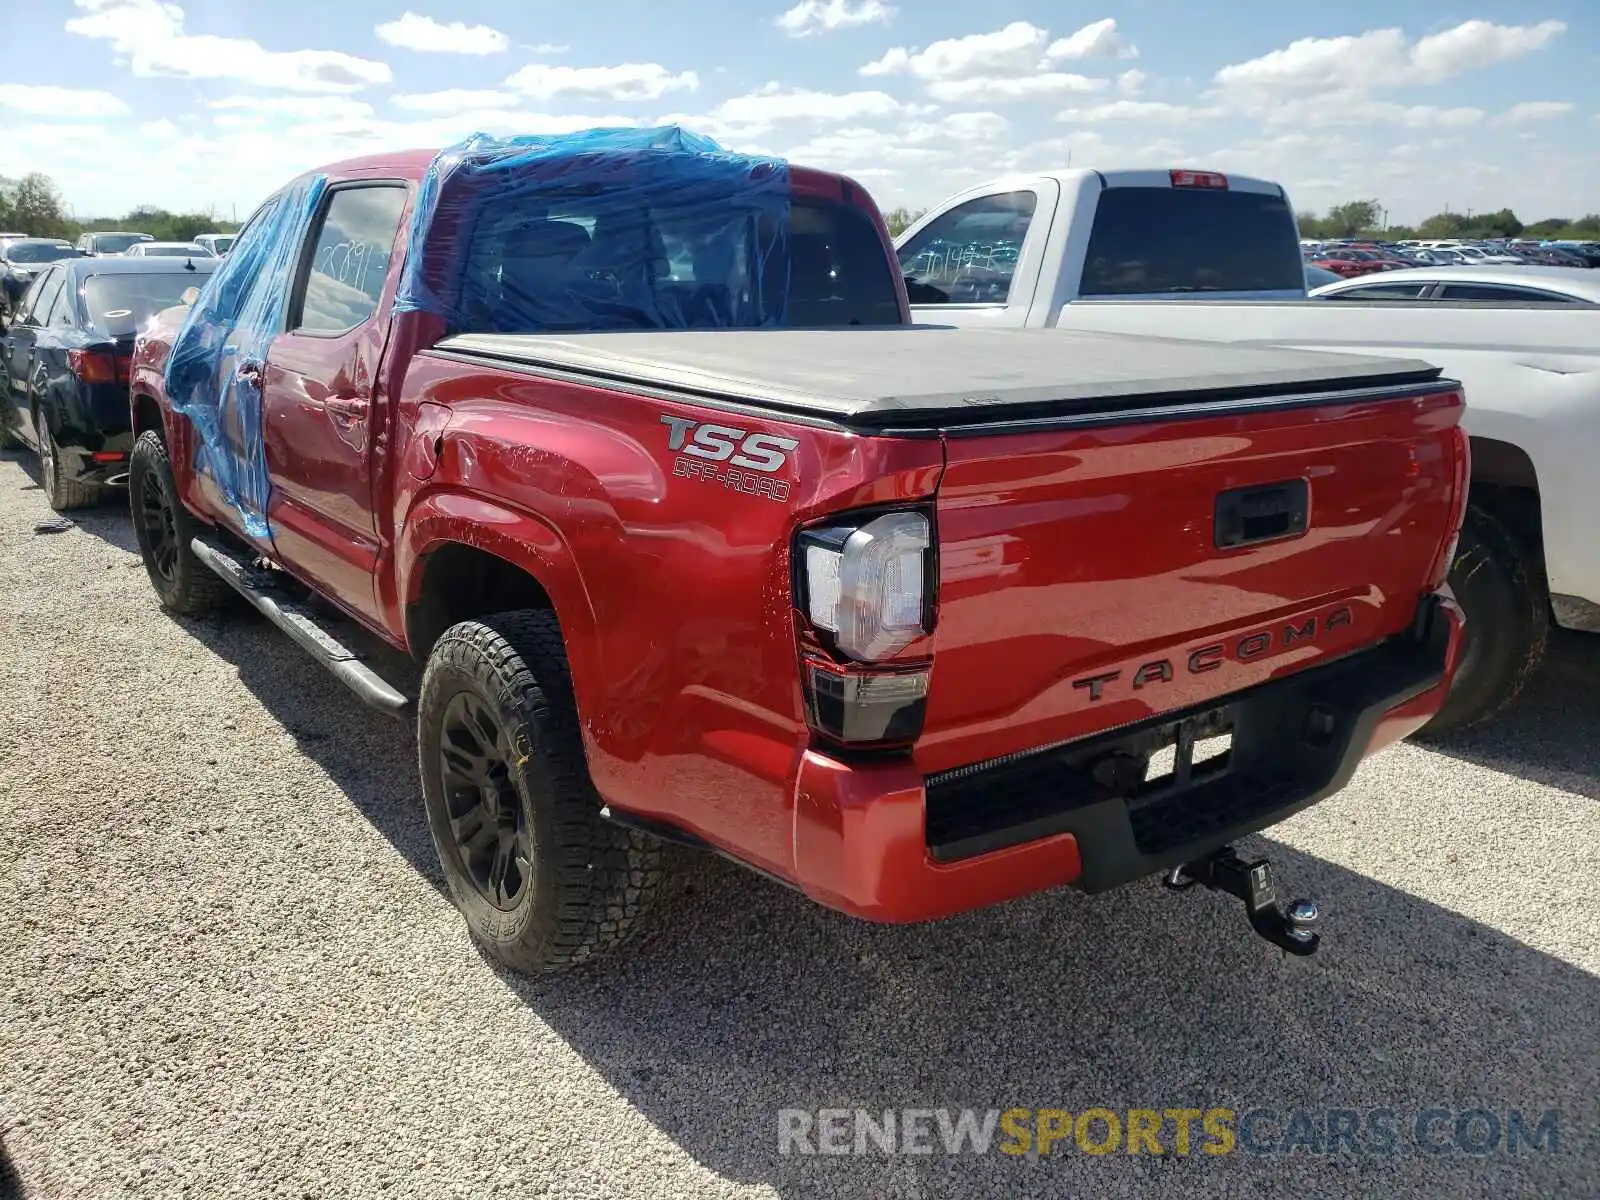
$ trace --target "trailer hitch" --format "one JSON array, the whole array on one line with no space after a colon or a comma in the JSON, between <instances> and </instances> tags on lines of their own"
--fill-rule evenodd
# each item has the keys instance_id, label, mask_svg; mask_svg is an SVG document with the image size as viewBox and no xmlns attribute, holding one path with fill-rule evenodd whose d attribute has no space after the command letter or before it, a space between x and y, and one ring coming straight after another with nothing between
<instances>
[{"instance_id":1,"label":"trailer hitch","mask_svg":"<svg viewBox=\"0 0 1600 1200\"><path fill-rule=\"evenodd\" d=\"M1197 884L1237 897L1244 902L1250 924L1259 935L1288 953L1303 956L1315 954L1321 938L1312 929L1319 916L1316 904L1309 899L1296 899L1285 912L1277 902L1270 865L1264 858L1245 863L1231 847L1223 847L1205 858L1172 869L1163 879L1164 886L1175 891L1185 890Z\"/></svg>"}]
</instances>

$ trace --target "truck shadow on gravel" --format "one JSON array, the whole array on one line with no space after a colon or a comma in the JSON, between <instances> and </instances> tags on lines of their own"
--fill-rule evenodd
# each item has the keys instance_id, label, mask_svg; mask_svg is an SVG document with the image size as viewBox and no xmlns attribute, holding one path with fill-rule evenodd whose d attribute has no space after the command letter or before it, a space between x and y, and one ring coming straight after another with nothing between
<instances>
[{"instance_id":1,"label":"truck shadow on gravel","mask_svg":"<svg viewBox=\"0 0 1600 1200\"><path fill-rule=\"evenodd\" d=\"M1512 707L1490 722L1424 744L1432 751L1600 801L1600 641L1600 634L1552 629L1545 662Z\"/></svg>"},{"instance_id":2,"label":"truck shadow on gravel","mask_svg":"<svg viewBox=\"0 0 1600 1200\"><path fill-rule=\"evenodd\" d=\"M1479 923L1330 863L1258 837L1241 850L1269 848L1284 894L1315 896L1326 913L1323 952L1309 960L1288 959L1250 933L1239 903L1212 893L1169 894L1148 881L1099 898L1057 891L921 927L874 926L843 917L721 859L674 849L672 883L642 937L618 957L555 978L530 980L484 965L486 986L505 986L639 1113L709 1172L789 1196L862 1197L1262 1194L1311 1195L1600 1194L1593 1130L1600 1121L1600 979ZM1391 1155L1089 1156L1066 1146L1044 1161L988 1155L805 1157L777 1153L778 1111L786 1108L1057 1107L1077 1112L1094 1105L1112 1108L1393 1108L1399 1113L1400 1153ZM441 885L417 789L410 725L369 712L266 622L241 606L183 627L221 657L404 858L437 887ZM1408 1121L1428 1107L1561 1112L1557 1152L1433 1157L1407 1147ZM1262 1126L1266 1139L1283 1136L1283 1120Z\"/></svg>"},{"instance_id":3,"label":"truck shadow on gravel","mask_svg":"<svg viewBox=\"0 0 1600 1200\"><path fill-rule=\"evenodd\" d=\"M137 554L138 548L130 517L128 493L124 488L106 489L96 505L62 514L81 530L125 551ZM25 490L42 490L38 458L29 451L12 450L0 455L0 461L12 461L21 468L29 482L10 485ZM56 515L45 509L40 520L53 519ZM34 534L39 537L60 535Z\"/></svg>"},{"instance_id":4,"label":"truck shadow on gravel","mask_svg":"<svg viewBox=\"0 0 1600 1200\"><path fill-rule=\"evenodd\" d=\"M1249 932L1241 906L1214 893L1173 895L1148 882L1105 897L1045 894L925 927L894 928L855 923L722 862L704 862L676 888L648 939L626 956L574 977L533 981L502 974L503 981L657 1127L716 1174L798 1196L1088 1195L1133 1186L1139 1194L1222 1194L1218 1172L1234 1181L1246 1172L1277 1194L1479 1194L1491 1175L1500 1194L1594 1194L1600 1175L1591 1147L1600 1065L1600 980L1480 924L1332 864L1271 844L1282 888L1319 899L1327 916L1323 950L1311 960L1288 959ZM1564 1151L1518 1158L1287 1156L1092 1158L1072 1149L1033 1163L1004 1156L805 1158L776 1152L780 1108L1057 1107L1073 1111L1139 1108L1395 1108L1403 1131L1421 1108L1558 1109ZM1282 1118L1263 1127L1265 1139L1282 1136Z\"/></svg>"}]
</instances>

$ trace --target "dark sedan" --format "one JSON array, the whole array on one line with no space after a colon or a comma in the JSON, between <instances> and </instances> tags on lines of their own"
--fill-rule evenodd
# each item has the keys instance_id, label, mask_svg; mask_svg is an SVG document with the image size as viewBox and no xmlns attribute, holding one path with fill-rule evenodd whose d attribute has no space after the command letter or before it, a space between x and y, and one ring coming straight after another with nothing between
<instances>
[{"instance_id":1,"label":"dark sedan","mask_svg":"<svg viewBox=\"0 0 1600 1200\"><path fill-rule=\"evenodd\" d=\"M6 239L0 247L0 324L6 323L17 309L25 292L34 280L48 264L68 258L78 257L78 252L70 243L60 239L30 238Z\"/></svg>"},{"instance_id":2,"label":"dark sedan","mask_svg":"<svg viewBox=\"0 0 1600 1200\"><path fill-rule=\"evenodd\" d=\"M43 487L50 505L58 511L94 504L104 488L125 483L132 440L129 406L129 370L135 334L152 315L163 309L191 301L220 260L205 258L186 260L155 258L77 257L51 264L31 283L0 346L0 445L29 444L40 456Z\"/></svg>"}]
</instances>

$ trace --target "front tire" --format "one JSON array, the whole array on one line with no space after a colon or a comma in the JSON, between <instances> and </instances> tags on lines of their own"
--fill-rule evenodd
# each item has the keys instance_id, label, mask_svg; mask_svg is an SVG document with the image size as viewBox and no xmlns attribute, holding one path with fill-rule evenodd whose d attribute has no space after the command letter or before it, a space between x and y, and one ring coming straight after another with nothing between
<instances>
[{"instance_id":1,"label":"front tire","mask_svg":"<svg viewBox=\"0 0 1600 1200\"><path fill-rule=\"evenodd\" d=\"M661 884L662 846L658 838L602 819L602 802L589 777L561 633L553 613L520 610L458 624L445 631L429 655L418 703L419 764L428 819L447 886L471 933L490 956L513 970L530 974L571 966L623 944L638 926Z\"/></svg>"},{"instance_id":2,"label":"front tire","mask_svg":"<svg viewBox=\"0 0 1600 1200\"><path fill-rule=\"evenodd\" d=\"M1487 509L1469 506L1448 580L1466 619L1457 672L1446 702L1436 716L1418 733L1428 739L1485 722L1509 707L1544 660L1549 627L1548 603L1536 562L1510 530Z\"/></svg>"},{"instance_id":3,"label":"front tire","mask_svg":"<svg viewBox=\"0 0 1600 1200\"><path fill-rule=\"evenodd\" d=\"M35 413L35 432L38 443L42 485L47 501L52 509L58 513L92 506L100 500L101 490L98 485L66 477L58 448L51 433L45 410L41 407Z\"/></svg>"},{"instance_id":4,"label":"front tire","mask_svg":"<svg viewBox=\"0 0 1600 1200\"><path fill-rule=\"evenodd\" d=\"M131 454L128 483L132 521L139 549L152 584L164 608L181 615L199 616L222 605L231 595L233 590L192 552L191 542L199 527L180 501L165 444L154 430L140 435Z\"/></svg>"}]
</instances>

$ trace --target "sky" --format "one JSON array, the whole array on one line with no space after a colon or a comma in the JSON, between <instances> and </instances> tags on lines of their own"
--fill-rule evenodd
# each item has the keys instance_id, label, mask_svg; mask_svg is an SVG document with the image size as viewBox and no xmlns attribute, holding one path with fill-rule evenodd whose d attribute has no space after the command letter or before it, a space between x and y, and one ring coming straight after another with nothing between
<instances>
[{"instance_id":1,"label":"sky","mask_svg":"<svg viewBox=\"0 0 1600 1200\"><path fill-rule=\"evenodd\" d=\"M77 217L122 214L141 204L242 218L266 195L301 171L364 153L447 145L471 133L557 133L603 125L680 124L729 146L852 175L885 207L921 208L993 176L1066 167L1182 166L1259 175L1285 184L1297 209L1319 211L1349 199L1376 199L1394 224L1440 212L1514 208L1524 221L1600 210L1600 4L1592 0L1349 2L1341 6L1239 0L1210 6L1178 1L957 3L953 0L711 0L499 3L476 0L206 0L0 0L0 176L48 173Z\"/></svg>"}]
</instances>

